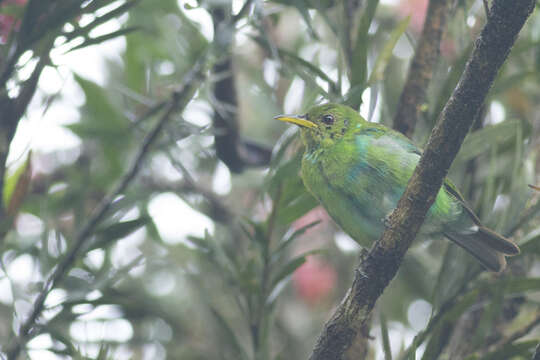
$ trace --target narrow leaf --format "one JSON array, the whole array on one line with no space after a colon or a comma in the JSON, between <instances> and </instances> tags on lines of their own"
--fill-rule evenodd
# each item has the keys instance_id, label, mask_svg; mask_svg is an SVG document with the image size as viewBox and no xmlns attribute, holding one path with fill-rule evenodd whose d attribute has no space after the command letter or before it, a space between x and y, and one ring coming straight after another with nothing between
<instances>
[{"instance_id":1,"label":"narrow leaf","mask_svg":"<svg viewBox=\"0 0 540 360\"><path fill-rule=\"evenodd\" d=\"M101 248L114 241L125 237L134 232L140 228L144 226L150 221L150 217L140 217L140 218L133 220L115 223L106 227L101 228L96 231L96 235L99 239L92 245L91 249Z\"/></svg>"},{"instance_id":2,"label":"narrow leaf","mask_svg":"<svg viewBox=\"0 0 540 360\"><path fill-rule=\"evenodd\" d=\"M228 344L237 357L237 359L248 360L249 358L247 354L240 344L234 332L227 322L219 312L210 305L210 311L220 328L222 333L227 341L223 342Z\"/></svg>"},{"instance_id":3,"label":"narrow leaf","mask_svg":"<svg viewBox=\"0 0 540 360\"><path fill-rule=\"evenodd\" d=\"M358 31L356 35L355 45L353 49L353 59L350 59L351 75L351 88L359 85L364 86L367 75L367 57L368 35L369 29L379 3L379 0L369 0L363 13L358 27Z\"/></svg>"},{"instance_id":4,"label":"narrow leaf","mask_svg":"<svg viewBox=\"0 0 540 360\"><path fill-rule=\"evenodd\" d=\"M8 176L4 183L3 196L3 203L7 211L8 216L12 217L17 214L28 191L30 185L32 170L31 151L27 154L27 158L23 164L10 176Z\"/></svg>"},{"instance_id":5,"label":"narrow leaf","mask_svg":"<svg viewBox=\"0 0 540 360\"><path fill-rule=\"evenodd\" d=\"M89 38L81 44L69 49L66 53L68 53L80 49L93 45L99 44L106 41L122 36L126 35L132 32L141 29L138 27L130 27L122 29L110 33L93 38Z\"/></svg>"},{"instance_id":6,"label":"narrow leaf","mask_svg":"<svg viewBox=\"0 0 540 360\"><path fill-rule=\"evenodd\" d=\"M407 28L410 21L410 16L400 22L390 35L382 50L379 54L376 60L368 81L368 85L372 85L383 78L384 72L392 55L393 50L395 47L398 41L403 34Z\"/></svg>"},{"instance_id":7,"label":"narrow leaf","mask_svg":"<svg viewBox=\"0 0 540 360\"><path fill-rule=\"evenodd\" d=\"M293 272L306 262L306 258L304 254L295 258L285 265L278 273L274 278L272 282L272 288L273 288L282 280L286 277L293 273Z\"/></svg>"},{"instance_id":8,"label":"narrow leaf","mask_svg":"<svg viewBox=\"0 0 540 360\"><path fill-rule=\"evenodd\" d=\"M531 340L524 341L517 343L512 343L507 345L500 349L495 352L488 354L481 359L483 360L500 360L517 359L519 355L519 359L529 359L534 349L538 344L538 339L533 339Z\"/></svg>"},{"instance_id":9,"label":"narrow leaf","mask_svg":"<svg viewBox=\"0 0 540 360\"><path fill-rule=\"evenodd\" d=\"M283 279L290 275L298 268L305 263L308 255L311 255L323 252L321 249L314 249L316 250L309 251L299 256L294 258L284 265L273 279L271 288L273 288Z\"/></svg>"},{"instance_id":10,"label":"narrow leaf","mask_svg":"<svg viewBox=\"0 0 540 360\"><path fill-rule=\"evenodd\" d=\"M486 151L495 144L501 144L515 137L520 126L521 128L521 122L517 120L510 120L508 121L504 121L498 124L484 127L484 128L469 134L464 141L456 160L461 162L469 160L474 158Z\"/></svg>"},{"instance_id":11,"label":"narrow leaf","mask_svg":"<svg viewBox=\"0 0 540 360\"><path fill-rule=\"evenodd\" d=\"M381 332L382 338L382 342L385 359L386 360L392 360L392 354L390 346L387 323L386 318L382 312L381 311L380 318Z\"/></svg>"},{"instance_id":12,"label":"narrow leaf","mask_svg":"<svg viewBox=\"0 0 540 360\"><path fill-rule=\"evenodd\" d=\"M310 223L296 230L286 239L282 242L274 252L274 256L279 256L297 237L302 235L303 234L309 229L321 223L320 219L315 221Z\"/></svg>"}]
</instances>

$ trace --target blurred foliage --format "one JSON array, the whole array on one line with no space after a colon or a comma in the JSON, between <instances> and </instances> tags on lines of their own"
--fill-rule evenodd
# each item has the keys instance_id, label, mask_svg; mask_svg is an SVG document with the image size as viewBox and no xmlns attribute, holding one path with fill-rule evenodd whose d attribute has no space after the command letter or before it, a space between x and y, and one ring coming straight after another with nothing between
<instances>
[{"instance_id":1,"label":"blurred foliage","mask_svg":"<svg viewBox=\"0 0 540 360\"><path fill-rule=\"evenodd\" d=\"M305 189L298 174L302 151L296 131L271 120L278 112L301 113L313 104L329 101L347 102L367 118L390 126L419 33L413 25L423 13L425 1L380 2L279 0L275 1L178 1L174 0L4 1L0 1L0 58L3 98L21 99L30 73L43 70L35 62L56 70L62 55L115 38L123 39L117 61L107 61L104 85L75 74L68 75L85 96L76 120L65 127L81 141L74 149L48 152L32 151L26 161L10 164L4 180L3 204L15 204L8 223L1 219L0 298L0 346L4 352L46 278L104 196L123 177L144 138L195 62L211 49L208 64L232 58L232 69L210 73L186 108L168 124L129 188L114 201L104 221L96 226L66 277L48 296L43 313L23 352L36 360L46 353L77 358L121 359L306 359L325 320L349 287L359 249L329 219ZM369 342L371 359L437 359L452 353L463 330L459 323L474 315L479 320L463 340L468 343L470 359L530 359L540 335L537 329L504 343L511 334L529 325L539 312L540 194L526 185L539 183L540 115L540 17L535 13L521 34L486 103L484 112L455 160L450 175L487 226L514 238L523 247L520 255L509 259L509 269L503 274L486 273L458 247L437 239L416 244L409 252L397 276L378 303ZM414 138L419 145L425 142L440 112L460 77L474 40L486 19L481 1L460 1L450 15L441 55ZM215 153L214 138L225 131L214 124L215 113L225 108L243 135L274 148L270 164L233 175ZM219 104L213 85L230 75L235 83L238 104ZM62 101L63 90L51 97L38 84L35 107L46 113L53 102ZM186 232L172 236L159 216L185 225ZM295 271L315 260L320 265L311 280ZM191 207L175 214L162 200ZM311 292L302 289L329 281L329 289ZM194 228L203 214L208 228ZM107 23L117 30L95 32ZM225 16L215 16L219 8Z\"/></svg>"}]
</instances>

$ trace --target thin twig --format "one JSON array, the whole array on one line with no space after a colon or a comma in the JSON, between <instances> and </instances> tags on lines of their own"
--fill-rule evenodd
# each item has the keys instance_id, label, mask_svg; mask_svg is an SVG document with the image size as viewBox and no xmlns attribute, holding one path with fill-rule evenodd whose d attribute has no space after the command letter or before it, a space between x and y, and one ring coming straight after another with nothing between
<instances>
[{"instance_id":1,"label":"thin twig","mask_svg":"<svg viewBox=\"0 0 540 360\"><path fill-rule=\"evenodd\" d=\"M192 176L182 163L174 158L171 153L167 153L173 167L184 177L184 189L202 196L210 206L211 210L206 214L213 220L219 223L230 223L235 217L234 213L228 208L214 192L201 186Z\"/></svg>"},{"instance_id":2,"label":"thin twig","mask_svg":"<svg viewBox=\"0 0 540 360\"><path fill-rule=\"evenodd\" d=\"M153 144L155 143L164 127L169 121L173 114L183 109L192 98L198 85L204 79L207 62L207 57L203 56L197 62L190 72L186 75L182 84L172 95L164 113L144 140L128 170L115 189L106 196L95 209L89 219L76 236L71 247L63 258L56 266L48 278L39 294L35 300L30 314L20 327L18 335L10 342L10 346L6 352L8 360L15 360L18 356L43 310L45 301L50 291L56 287L65 276L78 257L83 246L94 231L96 227L104 218L116 198L123 193L138 173Z\"/></svg>"},{"instance_id":3,"label":"thin twig","mask_svg":"<svg viewBox=\"0 0 540 360\"><path fill-rule=\"evenodd\" d=\"M411 139L414 132L415 126L420 114L425 106L427 90L436 64L440 56L440 44L445 27L451 1L453 0L430 0L425 21L420 39L413 59L411 63L406 82L402 91L393 123L393 127Z\"/></svg>"},{"instance_id":4,"label":"thin twig","mask_svg":"<svg viewBox=\"0 0 540 360\"><path fill-rule=\"evenodd\" d=\"M367 256L356 269L353 283L344 299L325 326L316 344L310 359L314 360L331 359L341 359L367 319L377 300L397 272L404 256L419 230L429 209L433 203L451 164L457 153L500 68L503 64L523 25L534 9L535 0L518 0L510 2L503 0L494 0L488 21L477 40L473 51L456 89L442 111L439 122L433 130L425 150L397 207L388 218L388 226L379 240L374 243Z\"/></svg>"}]
</instances>

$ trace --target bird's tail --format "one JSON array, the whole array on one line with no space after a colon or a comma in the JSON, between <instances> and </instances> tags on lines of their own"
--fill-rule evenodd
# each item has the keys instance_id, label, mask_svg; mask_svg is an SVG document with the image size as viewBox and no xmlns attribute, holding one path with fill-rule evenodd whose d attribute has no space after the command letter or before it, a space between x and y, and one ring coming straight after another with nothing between
<instances>
[{"instance_id":1,"label":"bird's tail","mask_svg":"<svg viewBox=\"0 0 540 360\"><path fill-rule=\"evenodd\" d=\"M505 256L510 256L519 254L519 247L510 240L483 226L479 226L477 231L470 233L461 233L446 231L444 235L466 250L478 260L483 266L492 271L499 272L503 270L506 266L506 261Z\"/></svg>"}]
</instances>

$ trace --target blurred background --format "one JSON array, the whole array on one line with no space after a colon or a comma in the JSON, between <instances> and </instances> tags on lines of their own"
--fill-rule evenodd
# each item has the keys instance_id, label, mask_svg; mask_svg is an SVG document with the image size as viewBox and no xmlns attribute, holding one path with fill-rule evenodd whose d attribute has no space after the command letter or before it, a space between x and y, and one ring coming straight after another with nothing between
<instances>
[{"instance_id":1,"label":"blurred background","mask_svg":"<svg viewBox=\"0 0 540 360\"><path fill-rule=\"evenodd\" d=\"M9 355L40 291L48 294L17 358L46 359L307 359L322 327L351 284L361 248L337 227L302 185L298 170L303 149L296 130L272 119L278 113L304 113L310 106L328 101L347 102L368 119L391 127L407 72L422 29L428 1L228 0L86 0L0 0L0 118L3 201L0 223L0 357ZM515 239L523 253L509 260L509 268L502 274L485 273L464 251L442 239L420 241L408 252L400 272L377 303L361 352L369 359L484 359L531 359L540 337L540 217L540 192L527 185L539 184L540 82L540 18L536 12L527 22L449 173L486 226ZM412 139L422 147L459 78L475 39L487 20L483 1L459 0L450 5L439 58ZM84 241L51 291L42 291L46 279L79 239ZM111 193L110 206L96 224L87 225L98 207ZM114 188L124 181L128 185L116 194Z\"/></svg>"}]
</instances>

